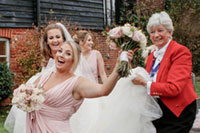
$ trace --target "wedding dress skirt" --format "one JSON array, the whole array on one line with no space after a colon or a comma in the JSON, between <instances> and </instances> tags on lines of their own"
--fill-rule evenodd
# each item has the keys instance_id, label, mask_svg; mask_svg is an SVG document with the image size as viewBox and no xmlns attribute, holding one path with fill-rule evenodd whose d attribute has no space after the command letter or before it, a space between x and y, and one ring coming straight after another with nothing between
<instances>
[{"instance_id":1,"label":"wedding dress skirt","mask_svg":"<svg viewBox=\"0 0 200 133\"><path fill-rule=\"evenodd\" d=\"M89 99L85 99L84 106L80 107L78 115L76 116L74 120L69 120L72 128L72 133L157 133L151 121L160 117L161 117L162 113L159 106L156 102L151 96L147 95L147 89L141 86L134 85L131 81L136 73L141 74L146 80L150 80L148 73L142 68L139 67L131 70L131 76L127 78L121 78L117 83L114 89L110 95L106 97L101 98ZM15 105L13 105L4 125L5 128L11 133L25 133L26 129L26 113L17 108ZM36 76L29 80L29 82L34 82L40 74Z\"/></svg>"},{"instance_id":2,"label":"wedding dress skirt","mask_svg":"<svg viewBox=\"0 0 200 133\"><path fill-rule=\"evenodd\" d=\"M140 74L142 76L147 80L150 80L149 76L145 69L139 67L136 68L131 70L131 76L125 78L121 78L117 83L114 89L110 95L106 97L101 98L93 99L89 102L87 101L82 109L83 111L79 112L80 119L76 122L72 123L72 127L73 133L156 133L156 130L152 123L152 121L161 117L162 116L162 112L159 106L152 96L148 96L146 88L138 85L134 85L131 81L136 73ZM76 128L73 131L73 125Z\"/></svg>"}]
</instances>

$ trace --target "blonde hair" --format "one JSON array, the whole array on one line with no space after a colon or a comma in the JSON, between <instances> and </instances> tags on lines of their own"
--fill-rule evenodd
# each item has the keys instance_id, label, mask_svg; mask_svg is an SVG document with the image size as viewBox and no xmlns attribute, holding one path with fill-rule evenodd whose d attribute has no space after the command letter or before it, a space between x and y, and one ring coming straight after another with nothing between
<instances>
[{"instance_id":1,"label":"blonde hair","mask_svg":"<svg viewBox=\"0 0 200 133\"><path fill-rule=\"evenodd\" d=\"M72 47L73 55L73 62L70 72L72 72L73 73L76 69L79 63L80 57L80 53L81 53L79 45L77 44L73 41L65 41L65 43L64 41L62 45L68 44Z\"/></svg>"},{"instance_id":2,"label":"blonde hair","mask_svg":"<svg viewBox=\"0 0 200 133\"><path fill-rule=\"evenodd\" d=\"M163 25L167 30L172 32L173 34L174 29L172 21L169 15L164 11L161 11L163 12L153 14L149 19L147 26L147 30L149 34L152 27L155 27L161 25Z\"/></svg>"},{"instance_id":3,"label":"blonde hair","mask_svg":"<svg viewBox=\"0 0 200 133\"><path fill-rule=\"evenodd\" d=\"M58 25L54 24L49 24L51 25L48 25L45 29L43 36L41 39L40 45L41 49L41 52L44 58L45 63L46 62L50 59L48 58L53 58L51 49L50 48L47 42L47 32L50 30L55 29L59 29L61 31L63 39L64 39L65 42L66 40L66 38L65 38L63 29Z\"/></svg>"}]
</instances>

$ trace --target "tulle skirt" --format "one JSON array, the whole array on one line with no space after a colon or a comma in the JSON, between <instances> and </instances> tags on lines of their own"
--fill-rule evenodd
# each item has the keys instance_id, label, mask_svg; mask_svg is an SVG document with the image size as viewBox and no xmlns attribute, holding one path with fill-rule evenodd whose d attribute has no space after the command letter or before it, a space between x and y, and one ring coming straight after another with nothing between
<instances>
[{"instance_id":1,"label":"tulle skirt","mask_svg":"<svg viewBox=\"0 0 200 133\"><path fill-rule=\"evenodd\" d=\"M13 105L8 115L4 124L4 128L10 133L26 133L26 112L23 111L17 108L16 105Z\"/></svg>"},{"instance_id":2,"label":"tulle skirt","mask_svg":"<svg viewBox=\"0 0 200 133\"><path fill-rule=\"evenodd\" d=\"M156 133L156 130L152 123L152 121L161 117L162 116L162 112L159 106L152 96L148 96L146 88L141 86L135 85L131 82L136 72L142 76L147 80L150 80L149 76L145 69L139 67L131 70L131 75L127 78L121 78L117 83L114 89L110 95L106 97L94 99L87 99L83 105L81 105L81 110L78 111L70 121L71 123L73 133Z\"/></svg>"},{"instance_id":3,"label":"tulle skirt","mask_svg":"<svg viewBox=\"0 0 200 133\"><path fill-rule=\"evenodd\" d=\"M162 116L162 112L159 106L152 96L147 95L147 89L141 86L134 85L131 81L136 73L141 74L146 80L150 80L148 73L142 68L138 67L131 70L131 76L127 78L121 78L117 83L114 89L110 95L106 97L101 98L89 99L85 99L79 110L71 117L70 122L72 130L72 133L157 133L151 121L159 118ZM26 112L24 112L19 109L14 105L13 105L5 122L4 127L11 133L26 133ZM30 82L36 80L34 78L29 80Z\"/></svg>"}]
</instances>

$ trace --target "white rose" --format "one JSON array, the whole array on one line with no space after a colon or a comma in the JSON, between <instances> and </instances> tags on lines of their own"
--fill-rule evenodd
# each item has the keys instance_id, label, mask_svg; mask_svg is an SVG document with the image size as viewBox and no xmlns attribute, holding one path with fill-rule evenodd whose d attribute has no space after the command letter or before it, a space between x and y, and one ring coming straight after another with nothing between
<instances>
[{"instance_id":1,"label":"white rose","mask_svg":"<svg viewBox=\"0 0 200 133\"><path fill-rule=\"evenodd\" d=\"M132 28L130 24L125 24L122 28L122 30L123 34L131 38L133 36L133 32L131 31L131 27Z\"/></svg>"},{"instance_id":2,"label":"white rose","mask_svg":"<svg viewBox=\"0 0 200 133\"><path fill-rule=\"evenodd\" d=\"M43 103L45 99L43 95L39 95L41 96L38 96L38 100L39 104L42 104Z\"/></svg>"},{"instance_id":3,"label":"white rose","mask_svg":"<svg viewBox=\"0 0 200 133\"><path fill-rule=\"evenodd\" d=\"M25 84L21 84L17 89L19 89L21 91L25 91L26 89L26 85Z\"/></svg>"}]
</instances>

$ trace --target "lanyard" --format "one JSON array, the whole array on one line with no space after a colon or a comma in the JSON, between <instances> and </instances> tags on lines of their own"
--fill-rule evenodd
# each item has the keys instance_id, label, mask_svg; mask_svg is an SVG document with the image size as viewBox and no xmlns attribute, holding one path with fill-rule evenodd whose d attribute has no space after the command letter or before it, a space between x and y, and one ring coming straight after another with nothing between
<instances>
[{"instance_id":1,"label":"lanyard","mask_svg":"<svg viewBox=\"0 0 200 133\"><path fill-rule=\"evenodd\" d=\"M151 78L154 77L157 72L160 65L160 63L158 64L157 65L154 69L155 60L154 59L153 63L150 75Z\"/></svg>"}]
</instances>

